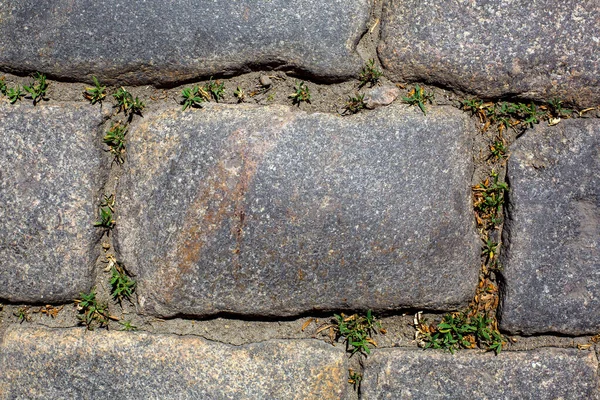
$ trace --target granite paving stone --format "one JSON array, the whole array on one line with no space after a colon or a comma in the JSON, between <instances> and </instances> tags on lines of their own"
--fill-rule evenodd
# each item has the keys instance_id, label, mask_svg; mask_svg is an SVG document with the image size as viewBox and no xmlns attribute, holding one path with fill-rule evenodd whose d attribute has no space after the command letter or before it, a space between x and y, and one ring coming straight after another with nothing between
<instances>
[{"instance_id":1,"label":"granite paving stone","mask_svg":"<svg viewBox=\"0 0 600 400\"><path fill-rule=\"evenodd\" d=\"M378 50L381 62L391 78L401 81L421 81L463 91L484 98L494 98L502 96L519 96L544 101L557 97L570 101L581 107L595 106L600 102L600 3L596 0L583 0L567 4L561 0L413 0L397 1L385 1L382 23L381 41Z\"/></svg>"},{"instance_id":2,"label":"granite paving stone","mask_svg":"<svg viewBox=\"0 0 600 400\"><path fill-rule=\"evenodd\" d=\"M319 113L307 114L286 106L212 105L185 113L176 108L145 115L144 120L130 129L127 160L118 191L120 217L114 232L120 256L127 268L138 276L138 298L144 312L162 316L228 313L277 316L295 315L314 310L366 309L384 310L408 307L447 309L466 305L474 294L479 270L479 240L475 231L470 192L472 165L471 120L453 107L439 107L425 117L418 109L399 105L349 117Z\"/></svg>"},{"instance_id":3,"label":"granite paving stone","mask_svg":"<svg viewBox=\"0 0 600 400\"><path fill-rule=\"evenodd\" d=\"M512 147L507 171L510 188L505 226L503 234L503 302L501 310L501 328L512 332L529 334L547 332L570 334L594 334L600 331L600 231L600 122L596 119L565 120L555 127L540 125L517 140Z\"/></svg>"},{"instance_id":4,"label":"granite paving stone","mask_svg":"<svg viewBox=\"0 0 600 400\"><path fill-rule=\"evenodd\" d=\"M575 349L543 349L515 352L504 352L498 355L476 351L460 351L453 355L447 352L397 349L384 349L373 351L366 361L361 390L361 398L368 399L524 399L583 399L598 400L598 361L593 351L582 351Z\"/></svg>"},{"instance_id":5,"label":"granite paving stone","mask_svg":"<svg viewBox=\"0 0 600 400\"><path fill-rule=\"evenodd\" d=\"M277 68L328 81L347 79L358 75L362 62L356 51L356 46L366 27L370 12L369 0L251 0L177 1L147 0L141 3L121 0L102 1L92 0L0 0L0 69L15 72L40 71L61 79L90 81L95 74L103 84L151 84L166 85L212 75L226 76L258 69Z\"/></svg>"},{"instance_id":6,"label":"granite paving stone","mask_svg":"<svg viewBox=\"0 0 600 400\"><path fill-rule=\"evenodd\" d=\"M0 103L0 137L3 144L0 153L0 280L0 298L15 302L54 302L69 301L91 286L93 264L98 254L93 250L102 232L94 227L98 193L106 178L105 161L110 162L101 147L99 131L105 117L99 108L72 103L56 105L12 105Z\"/></svg>"},{"instance_id":7,"label":"granite paving stone","mask_svg":"<svg viewBox=\"0 0 600 400\"><path fill-rule=\"evenodd\" d=\"M151 334L140 332L102 331L87 331L83 328L59 329L32 328L14 325L8 329L0 346L0 399L132 399L303 399L341 399L349 386L347 382L347 358L343 348L314 340L273 340L241 346L233 346L205 340L199 337Z\"/></svg>"}]
</instances>

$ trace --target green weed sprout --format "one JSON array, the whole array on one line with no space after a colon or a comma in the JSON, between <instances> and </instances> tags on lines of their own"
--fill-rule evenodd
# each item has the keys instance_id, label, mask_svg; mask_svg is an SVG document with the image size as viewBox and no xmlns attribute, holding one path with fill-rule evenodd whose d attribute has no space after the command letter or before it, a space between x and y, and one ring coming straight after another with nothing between
<instances>
[{"instance_id":1,"label":"green weed sprout","mask_svg":"<svg viewBox=\"0 0 600 400\"><path fill-rule=\"evenodd\" d=\"M23 307L20 307L17 311L13 313L17 318L18 322L21 324L26 321L28 322L32 319L31 318L28 305Z\"/></svg>"},{"instance_id":2,"label":"green weed sprout","mask_svg":"<svg viewBox=\"0 0 600 400\"><path fill-rule=\"evenodd\" d=\"M359 386L360 388L360 384L362 380L362 375L356 372L352 369L350 368L349 370L348 383L352 384L355 391L356 391Z\"/></svg>"},{"instance_id":3,"label":"green weed sprout","mask_svg":"<svg viewBox=\"0 0 600 400\"><path fill-rule=\"evenodd\" d=\"M109 196L104 195L104 199L99 207L99 218L94 224L94 226L108 229L112 229L116 223L113 218L115 198L113 194Z\"/></svg>"},{"instance_id":4,"label":"green weed sprout","mask_svg":"<svg viewBox=\"0 0 600 400\"><path fill-rule=\"evenodd\" d=\"M123 328L120 330L125 331L137 331L138 329L137 327L133 325L131 321L119 321L119 323Z\"/></svg>"},{"instance_id":5,"label":"green weed sprout","mask_svg":"<svg viewBox=\"0 0 600 400\"><path fill-rule=\"evenodd\" d=\"M92 76L93 81L94 83L94 87L86 88L83 94L86 99L90 101L92 105L96 104L97 102L101 102L106 96L106 86L101 85L96 77Z\"/></svg>"},{"instance_id":6,"label":"green weed sprout","mask_svg":"<svg viewBox=\"0 0 600 400\"><path fill-rule=\"evenodd\" d=\"M234 95L238 100L240 103L245 101L246 94L243 89L238 86L237 85L236 91L235 89Z\"/></svg>"},{"instance_id":7,"label":"green weed sprout","mask_svg":"<svg viewBox=\"0 0 600 400\"><path fill-rule=\"evenodd\" d=\"M123 111L127 115L129 113L130 117L134 114L140 115L145 107L145 105L136 95L135 100L132 94L122 87L113 95L113 96L117 102L118 111Z\"/></svg>"},{"instance_id":8,"label":"green weed sprout","mask_svg":"<svg viewBox=\"0 0 600 400\"><path fill-rule=\"evenodd\" d=\"M136 282L127 275L122 267L118 263L112 266L111 271L112 275L110 280L111 290L111 294L113 298L121 303L123 298L130 300L136 285Z\"/></svg>"},{"instance_id":9,"label":"green weed sprout","mask_svg":"<svg viewBox=\"0 0 600 400\"><path fill-rule=\"evenodd\" d=\"M48 87L46 80L46 76L38 72L34 76L34 81L29 85L24 85L24 90L30 95L33 100L33 104L35 105L41 100L45 99L46 91Z\"/></svg>"},{"instance_id":10,"label":"green weed sprout","mask_svg":"<svg viewBox=\"0 0 600 400\"><path fill-rule=\"evenodd\" d=\"M359 88L364 86L369 83L373 86L378 83L379 80L383 73L375 66L375 60L371 58L363 68L359 75L359 79L360 83Z\"/></svg>"},{"instance_id":11,"label":"green weed sprout","mask_svg":"<svg viewBox=\"0 0 600 400\"><path fill-rule=\"evenodd\" d=\"M193 107L201 107L202 103L208 100L209 96L208 92L203 88L196 85L191 88L184 88L182 91L182 95L183 99L181 103L183 106L182 111L184 111L188 108Z\"/></svg>"},{"instance_id":12,"label":"green weed sprout","mask_svg":"<svg viewBox=\"0 0 600 400\"><path fill-rule=\"evenodd\" d=\"M364 100L364 94L357 94L353 97L349 97L349 98L345 105L345 112L347 112L353 114L358 113L358 112L366 107L366 104Z\"/></svg>"},{"instance_id":13,"label":"green weed sprout","mask_svg":"<svg viewBox=\"0 0 600 400\"><path fill-rule=\"evenodd\" d=\"M4 95L5 97L7 94L7 86L5 81L5 77L1 77L3 78L0 78L0 94Z\"/></svg>"},{"instance_id":14,"label":"green weed sprout","mask_svg":"<svg viewBox=\"0 0 600 400\"><path fill-rule=\"evenodd\" d=\"M311 103L311 97L309 89L303 80L300 84L296 84L294 88L296 92L289 96L293 101L293 105L298 105L302 102Z\"/></svg>"},{"instance_id":15,"label":"green weed sprout","mask_svg":"<svg viewBox=\"0 0 600 400\"><path fill-rule=\"evenodd\" d=\"M8 87L7 92L6 94L11 104L15 104L17 101L21 100L21 98L25 96L25 94L18 85L17 87L9 88Z\"/></svg>"},{"instance_id":16,"label":"green weed sprout","mask_svg":"<svg viewBox=\"0 0 600 400\"><path fill-rule=\"evenodd\" d=\"M318 328L316 334L329 328L331 340L338 339L343 337L346 344L346 350L353 355L358 352L366 355L370 354L369 344L377 346L376 342L371 338L371 334L379 332L385 334L385 330L381 326L380 322L375 319L370 309L365 316L355 314L348 316L344 314L335 314L332 323L327 323Z\"/></svg>"},{"instance_id":17,"label":"green weed sprout","mask_svg":"<svg viewBox=\"0 0 600 400\"><path fill-rule=\"evenodd\" d=\"M205 90L209 92L217 103L223 97L224 93L224 83L220 82L219 80L213 81L212 77L211 77L208 84L205 86Z\"/></svg>"},{"instance_id":18,"label":"green weed sprout","mask_svg":"<svg viewBox=\"0 0 600 400\"><path fill-rule=\"evenodd\" d=\"M474 208L481 218L490 220L493 225L499 224L499 221L501 208L504 203L505 193L509 190L508 185L504 182L499 182L499 178L496 172L492 171L491 176L491 182L489 178L473 187L474 199Z\"/></svg>"},{"instance_id":19,"label":"green weed sprout","mask_svg":"<svg viewBox=\"0 0 600 400\"><path fill-rule=\"evenodd\" d=\"M81 298L75 300L79 313L78 318L81 324L85 325L88 330L93 330L96 322L101 327L107 326L109 317L108 310L108 304L97 303L95 289L93 288L89 293L80 293Z\"/></svg>"},{"instance_id":20,"label":"green weed sprout","mask_svg":"<svg viewBox=\"0 0 600 400\"><path fill-rule=\"evenodd\" d=\"M114 156L115 161L120 164L124 163L125 141L125 137L127 133L127 126L122 126L118 123L112 125L109 131L108 130L103 139L103 142L109 146L111 152Z\"/></svg>"},{"instance_id":21,"label":"green weed sprout","mask_svg":"<svg viewBox=\"0 0 600 400\"><path fill-rule=\"evenodd\" d=\"M489 146L492 156L498 159L504 158L506 155L507 149L504 140L500 138L499 138L495 140L493 144Z\"/></svg>"},{"instance_id":22,"label":"green weed sprout","mask_svg":"<svg viewBox=\"0 0 600 400\"><path fill-rule=\"evenodd\" d=\"M409 92L407 97L403 97L403 100L410 105L416 105L420 108L424 115L426 115L425 103L427 102L431 103L434 97L433 93L429 92L425 92L424 89L417 84L413 89Z\"/></svg>"},{"instance_id":23,"label":"green weed sprout","mask_svg":"<svg viewBox=\"0 0 600 400\"><path fill-rule=\"evenodd\" d=\"M479 346L493 351L497 354L500 353L505 342L504 339L498 330L494 328L492 320L481 314L477 314L473 316L468 316L465 311L446 314L438 325L428 325L424 322L416 319L416 328L418 332L419 341L419 345L424 348L441 349L446 350L453 354L458 348L471 349Z\"/></svg>"}]
</instances>

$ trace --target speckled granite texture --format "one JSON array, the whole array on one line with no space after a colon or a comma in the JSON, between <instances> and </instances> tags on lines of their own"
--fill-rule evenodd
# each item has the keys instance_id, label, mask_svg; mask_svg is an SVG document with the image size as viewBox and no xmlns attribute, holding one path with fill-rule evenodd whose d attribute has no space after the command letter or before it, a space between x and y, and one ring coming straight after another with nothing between
<instances>
[{"instance_id":1,"label":"speckled granite texture","mask_svg":"<svg viewBox=\"0 0 600 400\"><path fill-rule=\"evenodd\" d=\"M0 68L26 72L38 70L59 78L91 81L92 74L107 84L169 84L212 75L229 75L255 69L276 67L331 81L355 77L363 64L355 49L360 36L366 29L369 12L368 0L270 0L168 1L156 0L140 2L87 0L81 1L1 0L0 5Z\"/></svg>"},{"instance_id":2,"label":"speckled granite texture","mask_svg":"<svg viewBox=\"0 0 600 400\"><path fill-rule=\"evenodd\" d=\"M93 249L103 233L94 227L99 191L109 172L103 167L107 159L98 139L101 124L106 118L99 109L73 104L64 104L48 106L14 105L0 104L0 139L2 146L0 153L0 237L0 298L15 302L37 302L70 301L92 285L94 264L98 253Z\"/></svg>"},{"instance_id":3,"label":"speckled granite texture","mask_svg":"<svg viewBox=\"0 0 600 400\"><path fill-rule=\"evenodd\" d=\"M580 107L594 106L600 101L600 3L596 0L588 0L566 3L562 0L390 0L385 2L382 20L382 35L378 50L381 61L392 79L403 81L422 81L464 91L483 98L493 98L501 96L520 96L545 101L556 97L576 103Z\"/></svg>"},{"instance_id":4,"label":"speckled granite texture","mask_svg":"<svg viewBox=\"0 0 600 400\"><path fill-rule=\"evenodd\" d=\"M108 331L89 332L82 328L59 330L14 327L9 330L0 346L0 399L105 399L109 398L214 399L340 399L347 388L347 360L342 348L311 340L276 340L242 346L234 346L205 341L199 337Z\"/></svg>"},{"instance_id":5,"label":"speckled granite texture","mask_svg":"<svg viewBox=\"0 0 600 400\"><path fill-rule=\"evenodd\" d=\"M402 106L347 118L326 114L305 114L286 107L215 106L182 114L177 108L150 115L131 129L128 159L119 190L121 216L116 233L118 248L126 265L139 276L139 298L144 311L160 315L206 315L224 312L264 315L293 315L308 311L353 308L382 310L403 307L445 308L466 305L476 285L479 267L479 242L474 229L469 182L472 170L468 116L453 108L440 108L424 116L419 110Z\"/></svg>"},{"instance_id":6,"label":"speckled granite texture","mask_svg":"<svg viewBox=\"0 0 600 400\"><path fill-rule=\"evenodd\" d=\"M593 351L580 351L576 349L541 349L533 351L505 352L497 356L492 353L485 354L473 351L463 351L453 355L447 352L396 349L375 350L365 363L365 369L361 398L366 399L557 399L598 399L598 361Z\"/></svg>"},{"instance_id":7,"label":"speckled granite texture","mask_svg":"<svg viewBox=\"0 0 600 400\"><path fill-rule=\"evenodd\" d=\"M540 125L515 142L508 165L508 176L510 191L503 240L505 250L503 277L504 282L501 327L512 332L534 333L557 332L568 334L594 334L600 332L600 222L600 126L596 119L565 121L554 127Z\"/></svg>"}]
</instances>

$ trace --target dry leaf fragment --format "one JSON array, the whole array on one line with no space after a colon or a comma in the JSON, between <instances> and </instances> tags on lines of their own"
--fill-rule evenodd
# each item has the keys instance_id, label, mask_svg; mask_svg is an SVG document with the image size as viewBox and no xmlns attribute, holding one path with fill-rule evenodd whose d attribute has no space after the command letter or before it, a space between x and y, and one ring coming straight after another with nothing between
<instances>
[{"instance_id":1,"label":"dry leaf fragment","mask_svg":"<svg viewBox=\"0 0 600 400\"><path fill-rule=\"evenodd\" d=\"M559 117L557 118L549 118L548 123L549 126L554 126L561 122L561 118Z\"/></svg>"},{"instance_id":2,"label":"dry leaf fragment","mask_svg":"<svg viewBox=\"0 0 600 400\"><path fill-rule=\"evenodd\" d=\"M51 305L46 305L42 307L36 312L44 314L51 317L55 319L58 314L64 307L64 305L59 307L55 307Z\"/></svg>"},{"instance_id":3,"label":"dry leaf fragment","mask_svg":"<svg viewBox=\"0 0 600 400\"><path fill-rule=\"evenodd\" d=\"M311 322L313 322L314 319L312 318L310 318L306 321L305 321L301 328L301 331L303 331L309 326Z\"/></svg>"},{"instance_id":4,"label":"dry leaf fragment","mask_svg":"<svg viewBox=\"0 0 600 400\"><path fill-rule=\"evenodd\" d=\"M587 108L583 110L579 111L579 115L580 117L585 113L589 111L595 110L597 108L595 107L589 107L591 108Z\"/></svg>"},{"instance_id":5,"label":"dry leaf fragment","mask_svg":"<svg viewBox=\"0 0 600 400\"><path fill-rule=\"evenodd\" d=\"M315 334L317 334L329 328L332 328L332 325L328 324L324 325L320 327L316 330Z\"/></svg>"},{"instance_id":6,"label":"dry leaf fragment","mask_svg":"<svg viewBox=\"0 0 600 400\"><path fill-rule=\"evenodd\" d=\"M112 254L107 254L106 257L108 265L107 266L104 270L105 272L109 272L113 267L117 265L117 261L114 255Z\"/></svg>"},{"instance_id":7,"label":"dry leaf fragment","mask_svg":"<svg viewBox=\"0 0 600 400\"><path fill-rule=\"evenodd\" d=\"M375 28L379 23L379 19L376 19L376 20L370 29L369 28L370 33L373 33L373 31Z\"/></svg>"}]
</instances>

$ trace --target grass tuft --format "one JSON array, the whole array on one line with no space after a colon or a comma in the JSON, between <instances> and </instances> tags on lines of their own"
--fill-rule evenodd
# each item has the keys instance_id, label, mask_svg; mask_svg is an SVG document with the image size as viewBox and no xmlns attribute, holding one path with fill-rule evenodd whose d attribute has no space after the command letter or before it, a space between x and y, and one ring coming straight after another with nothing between
<instances>
[{"instance_id":1,"label":"grass tuft","mask_svg":"<svg viewBox=\"0 0 600 400\"><path fill-rule=\"evenodd\" d=\"M413 89L409 91L408 96L403 97L403 101L411 105L417 105L425 116L426 112L425 105L427 102L432 103L434 96L432 92L427 92L421 87L417 84Z\"/></svg>"},{"instance_id":2,"label":"grass tuft","mask_svg":"<svg viewBox=\"0 0 600 400\"><path fill-rule=\"evenodd\" d=\"M120 263L114 263L111 269L111 277L110 281L111 289L111 294L114 299L121 303L123 299L131 300L134 291L136 286L136 281L128 276L123 268Z\"/></svg>"},{"instance_id":3,"label":"grass tuft","mask_svg":"<svg viewBox=\"0 0 600 400\"><path fill-rule=\"evenodd\" d=\"M349 113L353 114L358 113L358 112L366 107L366 104L364 100L364 94L360 94L356 93L354 97L349 97L348 101L346 102L345 107L344 113Z\"/></svg>"},{"instance_id":4,"label":"grass tuft","mask_svg":"<svg viewBox=\"0 0 600 400\"><path fill-rule=\"evenodd\" d=\"M35 106L39 101L44 100L46 95L46 91L48 87L48 83L46 81L46 77L43 73L36 72L33 77L35 79L30 84L23 87L26 92L27 92L32 99Z\"/></svg>"},{"instance_id":5,"label":"grass tuft","mask_svg":"<svg viewBox=\"0 0 600 400\"><path fill-rule=\"evenodd\" d=\"M299 106L301 102L311 103L311 95L308 87L303 80L300 84L296 84L294 88L296 92L289 96L292 100L293 104Z\"/></svg>"},{"instance_id":6,"label":"grass tuft","mask_svg":"<svg viewBox=\"0 0 600 400\"><path fill-rule=\"evenodd\" d=\"M93 81L94 83L94 87L86 88L83 94L86 99L90 101L92 105L96 104L98 102L102 102L106 95L106 86L101 85L96 77L92 76Z\"/></svg>"},{"instance_id":7,"label":"grass tuft","mask_svg":"<svg viewBox=\"0 0 600 400\"><path fill-rule=\"evenodd\" d=\"M359 89L367 84L371 84L371 87L375 85L379 82L380 77L382 76L382 72L375 66L375 59L370 59L363 68L360 73L358 78L360 82Z\"/></svg>"},{"instance_id":8,"label":"grass tuft","mask_svg":"<svg viewBox=\"0 0 600 400\"><path fill-rule=\"evenodd\" d=\"M108 326L109 315L108 310L108 305L104 303L99 303L96 298L95 290L93 287L89 293L80 293L80 299L75 300L76 305L79 312L78 318L81 324L87 327L88 330L93 330L95 326L104 327Z\"/></svg>"}]
</instances>

